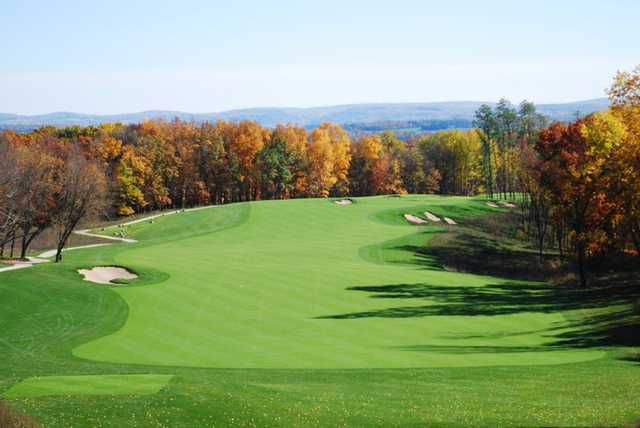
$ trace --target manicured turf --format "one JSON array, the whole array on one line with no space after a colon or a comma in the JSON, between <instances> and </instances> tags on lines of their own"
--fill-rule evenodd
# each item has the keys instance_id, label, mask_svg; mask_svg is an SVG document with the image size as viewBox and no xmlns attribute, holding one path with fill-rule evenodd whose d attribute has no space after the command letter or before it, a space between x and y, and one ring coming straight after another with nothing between
<instances>
[{"instance_id":1,"label":"manicured turf","mask_svg":"<svg viewBox=\"0 0 640 428\"><path fill-rule=\"evenodd\" d=\"M52 376L28 378L15 385L2 395L6 398L31 397L65 395L108 395L153 394L158 392L167 385L173 376L169 375L153 375L137 374L135 375L105 375L71 376Z\"/></svg>"},{"instance_id":2,"label":"manicured turf","mask_svg":"<svg viewBox=\"0 0 640 428\"><path fill-rule=\"evenodd\" d=\"M142 271L146 268L162 269L171 278L155 286L117 290L130 307L128 322L117 333L86 344L73 351L78 357L109 362L180 366L232 368L381 368L550 364L583 361L603 357L602 351L563 349L551 351L536 347L551 342L544 334L552 327L561 328L565 320L562 313L520 313L489 317L407 316L397 313L419 314L426 305L437 305L438 301L393 298L371 299L371 293L346 290L351 287L366 287L372 290L388 287L411 287L418 291L440 286L473 287L505 284L504 280L425 269L421 266L372 263L362 256L361 247L379 246L380 241L398 240L415 230L404 223L397 225L379 214L388 208L393 213L419 199L371 198L346 207L324 201L300 200L283 203L276 201L240 205L230 208L189 213L178 219L167 217L131 232L132 237L142 240L172 234L176 226L183 230L196 224L216 219L219 231L153 245L142 245L120 252L115 258L116 264L131 264ZM437 198L433 204L446 204L454 214L470 203L463 199ZM496 348L495 352L483 351L486 346Z\"/></svg>"},{"instance_id":3,"label":"manicured turf","mask_svg":"<svg viewBox=\"0 0 640 428\"><path fill-rule=\"evenodd\" d=\"M175 376L171 383L156 394L119 399L103 397L97 403L88 391L74 396L13 399L13 404L53 426L120 426L131 418L144 426L377 425L446 424L583 425L627 423L640 416L640 373L636 362L617 359L628 351L620 347L580 346L572 339L584 334L585 308L548 299L548 285L444 271L435 259L415 251L448 228L442 226L414 227L402 220L403 213L421 214L425 210L460 221L495 211L478 199L425 196L359 198L354 205L339 206L327 200L269 201L230 205L164 217L127 227L128 236L141 241L67 253L64 264L38 266L23 271L3 273L0 279L0 352L8 357L0 369L0 394L24 379L36 376L155 373ZM140 279L116 288L84 283L75 270L98 265L124 265L140 275ZM598 307L600 313L627 309Z\"/></svg>"}]
</instances>

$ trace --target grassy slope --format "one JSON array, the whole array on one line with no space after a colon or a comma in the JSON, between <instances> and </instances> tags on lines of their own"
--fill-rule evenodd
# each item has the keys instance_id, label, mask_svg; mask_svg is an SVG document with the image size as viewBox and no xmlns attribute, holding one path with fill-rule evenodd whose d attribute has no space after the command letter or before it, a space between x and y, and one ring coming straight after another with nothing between
<instances>
[{"instance_id":1,"label":"grassy slope","mask_svg":"<svg viewBox=\"0 0 640 428\"><path fill-rule=\"evenodd\" d=\"M230 216L223 210L212 215L225 218L224 226L232 226L218 232L128 249L114 257L117 264L132 264L143 271L148 267L160 268L172 278L158 286L118 289L119 293L132 309L125 327L115 334L87 344L74 351L78 357L119 363L230 368L373 368L542 364L580 361L601 357L602 352L564 349L551 352L534 348L549 341L541 333L564 322L562 314L511 314L498 317L462 317L376 316L376 312L394 311L399 307L418 310L426 303L415 299L371 299L366 293L344 290L350 287L380 287L410 284L416 287L443 285L470 287L505 284L501 279L423 269L399 264L370 264L358 254L361 247L400 238L412 232L413 228L403 223L397 225L379 213L414 210L410 201L387 198L371 198L346 207L315 200L299 200L286 203L264 202L236 207L242 214ZM211 217L212 212L202 211L187 214L178 220L168 217L133 232L133 237L141 239L162 235L165 227L182 229L185 223ZM464 213L459 207L470 203L463 199L432 198L433 203L452 205L450 211ZM500 339L491 339L490 346L505 348L504 352L472 352L474 347L487 345L486 335L501 335ZM517 347L520 352L510 352L509 347ZM165 235L176 235L169 229Z\"/></svg>"},{"instance_id":2,"label":"grassy slope","mask_svg":"<svg viewBox=\"0 0 640 428\"><path fill-rule=\"evenodd\" d=\"M68 254L65 264L3 274L0 286L1 323L0 352L9 357L0 369L0 392L21 379L36 375L123 374L139 373L176 374L170 386L153 396L115 397L78 396L14 399L14 403L54 426L75 422L80 425L121 425L129 416L148 425L215 424L226 425L310 424L405 425L414 423L533 424L575 424L620 423L638 416L632 412L640 406L640 378L633 363L616 360L601 350L559 346L557 339L577 331L568 324L577 314L549 306L532 310L508 300L491 300L479 314L478 290L499 296L535 292L535 284L446 272L426 257L419 260L407 248L425 243L443 228L412 228L399 219L403 212L420 213L424 208L459 219L486 211L482 202L459 198L409 197L359 199L355 205L342 207L320 200L240 204L173 216L130 227L131 234L142 242L133 246L114 246ZM115 263L134 268L142 277L134 287L112 289L84 284L75 272L76 267Z\"/></svg>"}]
</instances>

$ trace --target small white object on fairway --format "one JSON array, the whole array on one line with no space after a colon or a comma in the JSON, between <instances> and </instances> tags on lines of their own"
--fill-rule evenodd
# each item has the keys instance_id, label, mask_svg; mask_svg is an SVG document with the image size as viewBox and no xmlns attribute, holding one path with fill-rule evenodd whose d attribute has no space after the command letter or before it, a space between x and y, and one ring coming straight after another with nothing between
<instances>
[{"instance_id":1,"label":"small white object on fairway","mask_svg":"<svg viewBox=\"0 0 640 428\"><path fill-rule=\"evenodd\" d=\"M447 217L443 217L445 222L450 225L457 225L457 221L456 223L453 219Z\"/></svg>"},{"instance_id":2,"label":"small white object on fairway","mask_svg":"<svg viewBox=\"0 0 640 428\"><path fill-rule=\"evenodd\" d=\"M441 220L440 218L431 213L427 211L424 212L426 213L424 213L428 220L435 222L440 222Z\"/></svg>"},{"instance_id":3,"label":"small white object on fairway","mask_svg":"<svg viewBox=\"0 0 640 428\"><path fill-rule=\"evenodd\" d=\"M404 218L410 223L417 225L427 224L427 221L423 219L413 215L409 214L404 214Z\"/></svg>"},{"instance_id":4,"label":"small white object on fairway","mask_svg":"<svg viewBox=\"0 0 640 428\"><path fill-rule=\"evenodd\" d=\"M89 270L83 268L77 271L84 276L84 280L100 284L112 284L112 281L116 279L134 279L138 277L137 275L130 272L123 268L117 267L95 267Z\"/></svg>"},{"instance_id":5,"label":"small white object on fairway","mask_svg":"<svg viewBox=\"0 0 640 428\"><path fill-rule=\"evenodd\" d=\"M339 200L335 201L336 204L341 205L351 205L352 203L352 201L348 199L341 199L343 200Z\"/></svg>"},{"instance_id":6,"label":"small white object on fairway","mask_svg":"<svg viewBox=\"0 0 640 428\"><path fill-rule=\"evenodd\" d=\"M486 202L486 205L492 208L501 208L498 205L492 202Z\"/></svg>"},{"instance_id":7,"label":"small white object on fairway","mask_svg":"<svg viewBox=\"0 0 640 428\"><path fill-rule=\"evenodd\" d=\"M138 241L133 239L110 236L92 233L88 230L78 230L73 233L80 235L89 237L100 238L104 239L124 242L129 243L137 243Z\"/></svg>"},{"instance_id":8,"label":"small white object on fairway","mask_svg":"<svg viewBox=\"0 0 640 428\"><path fill-rule=\"evenodd\" d=\"M202 210L212 208L218 207L221 205L209 205L205 206L185 209L181 209L170 211L163 212L159 214L148 216L118 224L118 225L123 226L127 226L136 224L148 221L167 216L182 213ZM103 235L98 235L103 237Z\"/></svg>"}]
</instances>

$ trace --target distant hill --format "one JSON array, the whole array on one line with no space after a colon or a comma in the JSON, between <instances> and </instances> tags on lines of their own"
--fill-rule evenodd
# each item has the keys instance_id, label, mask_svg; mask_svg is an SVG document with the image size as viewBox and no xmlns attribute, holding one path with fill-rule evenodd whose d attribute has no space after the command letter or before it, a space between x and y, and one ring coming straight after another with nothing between
<instances>
[{"instance_id":1,"label":"distant hill","mask_svg":"<svg viewBox=\"0 0 640 428\"><path fill-rule=\"evenodd\" d=\"M349 126L353 129L378 127L386 125L393 130L393 124L426 123L429 130L471 127L474 113L483 102L467 101L454 102L358 104L305 108L256 108L226 111L215 113L196 114L176 111L148 111L136 113L109 115L91 115L68 112L61 112L39 115L20 115L0 113L0 128L26 129L49 125L59 127L77 125L86 126L112 122L135 123L151 119L180 120L199 122L222 120L232 121L247 120L254 120L269 128L281 123L290 123L309 128L316 126L323 122L332 122ZM578 112L583 115L608 108L608 100L603 98L562 104L538 104L539 111L554 120L571 120Z\"/></svg>"}]
</instances>

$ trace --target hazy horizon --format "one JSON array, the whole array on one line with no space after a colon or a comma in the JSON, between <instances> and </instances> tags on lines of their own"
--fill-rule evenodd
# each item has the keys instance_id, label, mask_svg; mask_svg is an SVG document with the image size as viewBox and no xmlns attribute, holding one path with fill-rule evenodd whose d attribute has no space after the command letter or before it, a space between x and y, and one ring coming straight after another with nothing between
<instances>
[{"instance_id":1,"label":"hazy horizon","mask_svg":"<svg viewBox=\"0 0 640 428\"><path fill-rule=\"evenodd\" d=\"M225 113L235 111L264 110L274 109L293 110L322 109L325 108L336 108L354 106L399 105L398 106L410 105L449 104L480 103L495 104L499 100L463 100L437 101L378 102L369 102L319 105L303 106L254 106L212 111L204 111L198 112L157 108L137 111L125 111L101 113L88 113L80 111L54 111L30 114L16 113L8 111L0 111L0 114L7 114L19 116L42 116L56 114L72 114L92 116L112 116L158 112L180 113L200 115ZM536 105L561 105L602 100L607 97L600 97L596 98L582 99L569 101L536 103ZM509 100L515 105L522 101L531 101L529 100Z\"/></svg>"}]
</instances>

